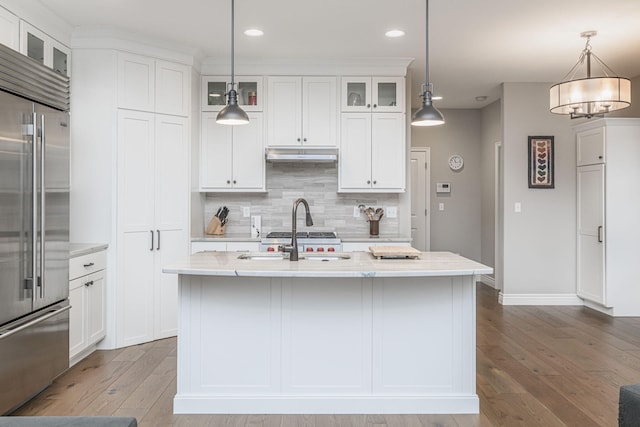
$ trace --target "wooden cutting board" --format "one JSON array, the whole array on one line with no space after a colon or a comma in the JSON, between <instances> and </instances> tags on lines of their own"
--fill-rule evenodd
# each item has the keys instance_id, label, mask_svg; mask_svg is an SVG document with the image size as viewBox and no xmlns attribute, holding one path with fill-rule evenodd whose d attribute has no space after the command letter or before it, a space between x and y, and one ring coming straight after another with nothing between
<instances>
[{"instance_id":1,"label":"wooden cutting board","mask_svg":"<svg viewBox=\"0 0 640 427\"><path fill-rule=\"evenodd\" d=\"M379 259L388 258L410 258L414 259L419 257L421 253L420 251L412 247L402 246L373 246L369 248L373 256Z\"/></svg>"}]
</instances>

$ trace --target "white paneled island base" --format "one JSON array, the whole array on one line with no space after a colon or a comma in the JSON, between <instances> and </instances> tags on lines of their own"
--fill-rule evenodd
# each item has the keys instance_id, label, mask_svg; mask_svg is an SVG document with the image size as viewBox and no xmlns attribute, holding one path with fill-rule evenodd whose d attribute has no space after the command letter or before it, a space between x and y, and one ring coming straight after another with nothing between
<instances>
[{"instance_id":1,"label":"white paneled island base","mask_svg":"<svg viewBox=\"0 0 640 427\"><path fill-rule=\"evenodd\" d=\"M178 385L174 405L175 413L471 413L479 413L479 403L475 388L475 281L477 275L491 273L490 268L450 253L423 253L419 260L374 260L369 253L351 253L351 259L327 262L306 260L291 262L287 260L265 261L237 260L238 253L196 253L186 263L165 268L165 272L180 273L178 352Z\"/></svg>"}]
</instances>

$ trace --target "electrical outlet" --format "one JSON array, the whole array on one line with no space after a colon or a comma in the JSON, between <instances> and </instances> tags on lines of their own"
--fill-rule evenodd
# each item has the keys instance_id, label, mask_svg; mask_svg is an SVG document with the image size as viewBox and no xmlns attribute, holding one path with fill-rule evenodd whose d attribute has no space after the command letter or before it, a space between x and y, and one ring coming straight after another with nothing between
<instances>
[{"instance_id":1,"label":"electrical outlet","mask_svg":"<svg viewBox=\"0 0 640 427\"><path fill-rule=\"evenodd\" d=\"M353 217L355 218L359 218L360 216L360 211L359 207L355 206L357 207L354 207L353 212Z\"/></svg>"},{"instance_id":2,"label":"electrical outlet","mask_svg":"<svg viewBox=\"0 0 640 427\"><path fill-rule=\"evenodd\" d=\"M522 209L521 203L519 202L515 202L514 205L514 212L517 213L521 213Z\"/></svg>"},{"instance_id":3,"label":"electrical outlet","mask_svg":"<svg viewBox=\"0 0 640 427\"><path fill-rule=\"evenodd\" d=\"M445 209L445 204L443 203L439 203L439 211L444 211Z\"/></svg>"},{"instance_id":4,"label":"electrical outlet","mask_svg":"<svg viewBox=\"0 0 640 427\"><path fill-rule=\"evenodd\" d=\"M250 217L250 207L244 207L242 208L243 212L243 217L247 218Z\"/></svg>"},{"instance_id":5,"label":"electrical outlet","mask_svg":"<svg viewBox=\"0 0 640 427\"><path fill-rule=\"evenodd\" d=\"M397 218L398 213L397 208L396 206L392 206L390 207L386 207L385 211L385 215L389 218Z\"/></svg>"}]
</instances>

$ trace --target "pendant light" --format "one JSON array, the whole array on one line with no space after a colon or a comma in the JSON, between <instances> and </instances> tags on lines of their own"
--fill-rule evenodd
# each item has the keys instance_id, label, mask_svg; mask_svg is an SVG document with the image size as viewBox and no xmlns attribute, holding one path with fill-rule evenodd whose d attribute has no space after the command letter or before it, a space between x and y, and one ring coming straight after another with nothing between
<instances>
[{"instance_id":1,"label":"pendant light","mask_svg":"<svg viewBox=\"0 0 640 427\"><path fill-rule=\"evenodd\" d=\"M588 31L581 33L581 37L586 38L586 44L577 62L565 77L562 82L550 87L550 112L558 114L568 114L573 118L583 118L602 117L607 113L629 107L631 103L631 83L629 79L621 77L613 77L617 74L592 52L590 38L597 35L597 31ZM601 77L591 77L591 61L592 57L601 68L605 75ZM586 78L575 78L576 72L586 59Z\"/></svg>"},{"instance_id":2,"label":"pendant light","mask_svg":"<svg viewBox=\"0 0 640 427\"><path fill-rule=\"evenodd\" d=\"M216 119L216 123L230 125L237 125L249 123L249 118L244 110L238 105L237 98L237 93L235 89L234 62L234 0L231 0L231 82L229 83L227 95L228 99L228 103L226 107L219 112Z\"/></svg>"},{"instance_id":3,"label":"pendant light","mask_svg":"<svg viewBox=\"0 0 640 427\"><path fill-rule=\"evenodd\" d=\"M429 23L428 10L429 12L428 0L426 0L426 75L425 84L422 85L422 92L420 96L422 99L422 107L413 114L411 124L415 126L428 126L441 125L445 123L442 113L432 104L433 96L433 85L429 81L429 54L428 29Z\"/></svg>"}]
</instances>

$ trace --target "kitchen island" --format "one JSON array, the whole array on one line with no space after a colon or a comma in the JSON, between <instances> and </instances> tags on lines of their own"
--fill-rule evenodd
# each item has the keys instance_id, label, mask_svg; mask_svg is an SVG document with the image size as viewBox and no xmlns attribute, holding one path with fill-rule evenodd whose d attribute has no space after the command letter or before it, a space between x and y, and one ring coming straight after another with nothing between
<instances>
[{"instance_id":1,"label":"kitchen island","mask_svg":"<svg viewBox=\"0 0 640 427\"><path fill-rule=\"evenodd\" d=\"M205 252L192 255L187 261L163 268L164 272L179 274L178 384L174 404L174 413L479 413L479 404L475 384L475 282L479 275L491 273L493 269L449 252L425 252L417 259L374 259L369 252L353 252L348 259L324 261L301 258L297 263L279 259L240 259L238 252Z\"/></svg>"}]
</instances>

